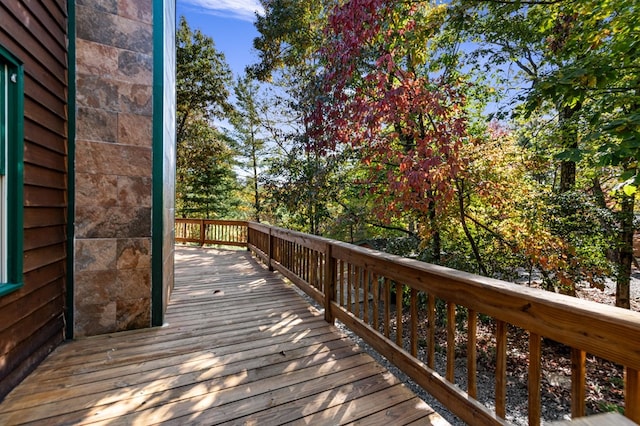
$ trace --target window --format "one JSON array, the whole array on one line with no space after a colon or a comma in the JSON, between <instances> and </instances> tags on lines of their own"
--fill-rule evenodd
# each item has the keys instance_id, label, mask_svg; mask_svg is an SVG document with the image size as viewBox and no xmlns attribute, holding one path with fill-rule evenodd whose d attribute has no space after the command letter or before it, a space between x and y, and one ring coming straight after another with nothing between
<instances>
[{"instance_id":1,"label":"window","mask_svg":"<svg viewBox=\"0 0 640 426\"><path fill-rule=\"evenodd\" d=\"M23 71L21 63L0 45L0 296L22 287L23 229L23 104Z\"/></svg>"}]
</instances>

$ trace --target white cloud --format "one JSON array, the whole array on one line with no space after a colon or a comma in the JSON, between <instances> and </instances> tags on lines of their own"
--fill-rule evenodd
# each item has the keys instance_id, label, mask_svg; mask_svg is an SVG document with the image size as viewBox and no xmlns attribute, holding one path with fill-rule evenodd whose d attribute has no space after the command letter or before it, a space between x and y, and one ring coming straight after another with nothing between
<instances>
[{"instance_id":1,"label":"white cloud","mask_svg":"<svg viewBox=\"0 0 640 426\"><path fill-rule=\"evenodd\" d=\"M264 15L264 10L260 3L256 0L182 0L187 4L202 9L201 11L205 13L253 22L255 19L255 14L257 11L260 15Z\"/></svg>"}]
</instances>

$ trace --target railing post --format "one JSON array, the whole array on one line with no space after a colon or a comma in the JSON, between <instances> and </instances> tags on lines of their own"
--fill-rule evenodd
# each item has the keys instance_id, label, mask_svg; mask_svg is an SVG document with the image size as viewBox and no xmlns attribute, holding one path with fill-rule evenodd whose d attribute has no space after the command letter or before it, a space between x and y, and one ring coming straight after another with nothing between
<instances>
[{"instance_id":1,"label":"railing post","mask_svg":"<svg viewBox=\"0 0 640 426\"><path fill-rule=\"evenodd\" d=\"M199 241L201 248L204 244L206 231L205 228L205 221L206 220L202 219L200 221L200 243Z\"/></svg>"},{"instance_id":2,"label":"railing post","mask_svg":"<svg viewBox=\"0 0 640 426\"><path fill-rule=\"evenodd\" d=\"M325 321L333 325L335 323L335 319L332 313L332 304L335 300L336 276L335 272L336 270L336 265L332 255L332 247L331 243L327 243L325 253L325 270L323 287L324 293L324 315Z\"/></svg>"},{"instance_id":3,"label":"railing post","mask_svg":"<svg viewBox=\"0 0 640 426\"><path fill-rule=\"evenodd\" d=\"M274 247L273 240L272 231L271 227L269 227L268 238L268 262L267 266L269 271L274 271L274 269L272 265L273 247Z\"/></svg>"},{"instance_id":4,"label":"railing post","mask_svg":"<svg viewBox=\"0 0 640 426\"><path fill-rule=\"evenodd\" d=\"M571 386L571 415L572 419L585 416L586 370L586 351L575 348L572 348L571 353L571 365L572 369Z\"/></svg>"},{"instance_id":5,"label":"railing post","mask_svg":"<svg viewBox=\"0 0 640 426\"><path fill-rule=\"evenodd\" d=\"M632 368L626 367L625 370L625 416L635 422L640 422L640 371L636 370Z\"/></svg>"},{"instance_id":6,"label":"railing post","mask_svg":"<svg viewBox=\"0 0 640 426\"><path fill-rule=\"evenodd\" d=\"M248 222L246 222L246 250L248 251L252 250L250 248L251 239L250 241L250 223Z\"/></svg>"}]
</instances>

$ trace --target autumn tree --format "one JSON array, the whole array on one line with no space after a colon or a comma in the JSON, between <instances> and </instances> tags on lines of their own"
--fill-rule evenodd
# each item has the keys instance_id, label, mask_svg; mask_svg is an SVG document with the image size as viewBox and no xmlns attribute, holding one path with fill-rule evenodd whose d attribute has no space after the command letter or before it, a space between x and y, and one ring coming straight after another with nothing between
<instances>
[{"instance_id":1,"label":"autumn tree","mask_svg":"<svg viewBox=\"0 0 640 426\"><path fill-rule=\"evenodd\" d=\"M461 81L444 76L434 76L427 50L428 40L440 26L446 9L423 2L416 3L375 1L360 2L352 1L334 8L330 14L326 34L327 42L322 51L325 70L323 89L326 95L319 98L313 122L318 135L329 146L338 143L348 144L358 150L364 163L369 164L369 185L380 196L378 213L381 217L411 211L419 223L424 237L432 242L432 260L439 261L440 251L439 216L455 198L454 178L464 173L465 161L459 154L468 137L464 107L465 99Z\"/></svg>"},{"instance_id":2,"label":"autumn tree","mask_svg":"<svg viewBox=\"0 0 640 426\"><path fill-rule=\"evenodd\" d=\"M558 195L550 201L565 207L555 211L570 223L579 203L567 203L565 193L577 200L588 192L599 209L611 209L617 218L617 226L614 230L604 223L599 228L606 233L604 240L614 236L618 270L617 305L629 308L628 297L629 279L632 261L633 216L638 175L636 164L638 132L637 110L638 102L638 71L640 67L637 48L638 38L638 18L632 1L615 2L590 0L579 2L504 2L460 0L454 4L452 17L464 20L467 38L479 47L472 53L489 67L506 72L502 80L510 84L517 108L511 110L527 120L536 115L546 115L544 126L553 130L545 149L560 166L557 184ZM603 185L603 177L617 175L620 181L617 185ZM517 89L518 78L529 85ZM512 66L521 71L516 74L508 72ZM604 199L611 190L616 196Z\"/></svg>"}]
</instances>

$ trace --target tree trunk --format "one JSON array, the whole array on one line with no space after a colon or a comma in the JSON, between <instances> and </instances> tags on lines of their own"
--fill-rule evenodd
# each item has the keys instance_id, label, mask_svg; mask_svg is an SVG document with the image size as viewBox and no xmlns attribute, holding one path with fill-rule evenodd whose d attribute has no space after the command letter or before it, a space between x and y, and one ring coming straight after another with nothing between
<instances>
[{"instance_id":1,"label":"tree trunk","mask_svg":"<svg viewBox=\"0 0 640 426\"><path fill-rule=\"evenodd\" d=\"M466 220L464 200L464 180L456 180L456 186L457 186L459 210L461 224L466 237L470 244L479 269L482 275L488 276L488 274L481 257L480 252L474 239L467 225Z\"/></svg>"},{"instance_id":2,"label":"tree trunk","mask_svg":"<svg viewBox=\"0 0 640 426\"><path fill-rule=\"evenodd\" d=\"M578 148L578 137L576 129L571 123L571 119L577 111L581 108L581 104L579 103L572 107L567 106L561 109L559 113L559 122L562 132L562 147L573 149ZM576 181L576 165L575 161L562 161L560 167L560 179L559 192L563 193L574 189Z\"/></svg>"},{"instance_id":3,"label":"tree trunk","mask_svg":"<svg viewBox=\"0 0 640 426\"><path fill-rule=\"evenodd\" d=\"M631 269L633 262L633 245L634 227L633 223L634 215L635 193L630 196L623 193L621 197L620 226L619 257L616 291L616 306L621 307L626 309L630 309L630 283Z\"/></svg>"},{"instance_id":4,"label":"tree trunk","mask_svg":"<svg viewBox=\"0 0 640 426\"><path fill-rule=\"evenodd\" d=\"M441 237L438 228L436 211L435 202L431 201L430 200L428 210L429 223L431 230L431 260L433 263L440 264L441 260Z\"/></svg>"},{"instance_id":5,"label":"tree trunk","mask_svg":"<svg viewBox=\"0 0 640 426\"><path fill-rule=\"evenodd\" d=\"M252 160L254 183L254 200L255 218L256 222L260 222L261 205L260 203L258 181L258 177L257 156L256 149L253 132L252 133Z\"/></svg>"},{"instance_id":6,"label":"tree trunk","mask_svg":"<svg viewBox=\"0 0 640 426\"><path fill-rule=\"evenodd\" d=\"M573 161L561 161L560 182L560 186L559 190L561 194L562 193L572 190L575 186L576 178L576 163Z\"/></svg>"}]
</instances>

